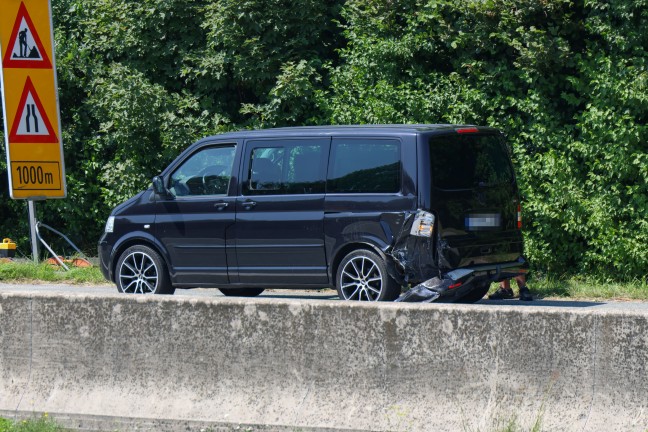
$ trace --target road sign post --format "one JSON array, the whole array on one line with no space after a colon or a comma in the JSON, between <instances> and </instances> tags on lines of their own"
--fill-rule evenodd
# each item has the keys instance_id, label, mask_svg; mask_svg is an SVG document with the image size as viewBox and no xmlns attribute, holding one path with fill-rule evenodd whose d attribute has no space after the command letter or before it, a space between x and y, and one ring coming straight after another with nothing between
<instances>
[{"instance_id":1,"label":"road sign post","mask_svg":"<svg viewBox=\"0 0 648 432\"><path fill-rule=\"evenodd\" d=\"M54 198L65 198L67 194L55 64L51 7L49 0L0 0L0 57L2 64L0 79L2 86L5 138L10 195L14 199L25 199L30 201L30 225L35 224L35 215L31 215L34 200ZM37 257L37 239L32 239L34 256ZM31 230L33 235L35 226Z\"/></svg>"},{"instance_id":2,"label":"road sign post","mask_svg":"<svg viewBox=\"0 0 648 432\"><path fill-rule=\"evenodd\" d=\"M33 262L37 263L39 255L38 240L36 222L37 224L36 215L35 204L34 200L28 200L28 208L30 228L30 235L31 241Z\"/></svg>"}]
</instances>

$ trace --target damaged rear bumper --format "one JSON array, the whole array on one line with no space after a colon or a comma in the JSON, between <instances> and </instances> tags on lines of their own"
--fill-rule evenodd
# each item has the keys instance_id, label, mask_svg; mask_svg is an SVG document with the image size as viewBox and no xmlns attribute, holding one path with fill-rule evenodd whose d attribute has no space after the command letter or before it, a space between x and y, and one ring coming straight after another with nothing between
<instances>
[{"instance_id":1,"label":"damaged rear bumper","mask_svg":"<svg viewBox=\"0 0 648 432\"><path fill-rule=\"evenodd\" d=\"M447 302L458 301L470 294L473 290L481 289L490 283L512 278L525 273L528 267L527 261L520 257L517 261L504 263L481 265L455 269L446 273L441 277L435 277L427 280L415 286L396 300L398 302Z\"/></svg>"}]
</instances>

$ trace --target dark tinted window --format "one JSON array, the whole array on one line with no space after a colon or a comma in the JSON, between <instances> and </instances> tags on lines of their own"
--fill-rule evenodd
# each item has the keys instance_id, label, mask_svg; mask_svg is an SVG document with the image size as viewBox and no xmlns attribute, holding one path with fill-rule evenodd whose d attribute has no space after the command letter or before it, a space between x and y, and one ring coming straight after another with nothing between
<instances>
[{"instance_id":1,"label":"dark tinted window","mask_svg":"<svg viewBox=\"0 0 648 432\"><path fill-rule=\"evenodd\" d=\"M328 150L328 146L314 145L293 146L287 156L288 164L284 179L284 185L287 193L296 194L324 193L325 185L325 163L329 152L324 149Z\"/></svg>"},{"instance_id":2,"label":"dark tinted window","mask_svg":"<svg viewBox=\"0 0 648 432\"><path fill-rule=\"evenodd\" d=\"M283 169L284 151L284 147L260 147L252 149L250 161L250 167L248 179L249 190L254 193L261 194L268 191L272 192L281 190L282 186L281 182Z\"/></svg>"},{"instance_id":3,"label":"dark tinted window","mask_svg":"<svg viewBox=\"0 0 648 432\"><path fill-rule=\"evenodd\" d=\"M513 174L506 147L501 138L496 135L457 134L431 138L429 143L433 185L438 188L445 189L469 189L478 186L490 186L513 181Z\"/></svg>"},{"instance_id":4,"label":"dark tinted window","mask_svg":"<svg viewBox=\"0 0 648 432\"><path fill-rule=\"evenodd\" d=\"M327 193L394 193L400 190L401 179L400 142L396 140L342 139L335 139L333 143L327 187Z\"/></svg>"},{"instance_id":5,"label":"dark tinted window","mask_svg":"<svg viewBox=\"0 0 648 432\"><path fill-rule=\"evenodd\" d=\"M311 142L264 142L253 146L249 154L249 167L247 180L244 189L245 195L292 194L307 194L324 193L324 174L326 158L328 151L328 140L319 143Z\"/></svg>"}]
</instances>

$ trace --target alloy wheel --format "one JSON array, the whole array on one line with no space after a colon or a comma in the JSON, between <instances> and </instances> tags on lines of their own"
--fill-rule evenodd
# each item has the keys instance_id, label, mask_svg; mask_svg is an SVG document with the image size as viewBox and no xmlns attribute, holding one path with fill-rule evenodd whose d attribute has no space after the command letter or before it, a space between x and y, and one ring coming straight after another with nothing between
<instances>
[{"instance_id":1,"label":"alloy wheel","mask_svg":"<svg viewBox=\"0 0 648 432\"><path fill-rule=\"evenodd\" d=\"M377 301L381 293L383 286L383 278L378 264L369 258L361 255L352 258L347 262L342 270L341 279L341 291L344 296L345 300L373 301Z\"/></svg>"},{"instance_id":2,"label":"alloy wheel","mask_svg":"<svg viewBox=\"0 0 648 432\"><path fill-rule=\"evenodd\" d=\"M135 251L131 253L122 261L119 273L119 286L121 291L125 293L139 293L143 294L150 293L155 293L156 289L158 285L159 273L157 266L153 260L148 254L139 251Z\"/></svg>"}]
</instances>

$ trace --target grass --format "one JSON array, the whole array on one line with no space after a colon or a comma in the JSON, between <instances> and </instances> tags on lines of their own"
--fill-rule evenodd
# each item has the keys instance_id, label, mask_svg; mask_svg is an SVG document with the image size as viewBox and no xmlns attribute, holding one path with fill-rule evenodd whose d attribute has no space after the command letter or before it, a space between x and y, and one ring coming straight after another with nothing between
<instances>
[{"instance_id":1,"label":"grass","mask_svg":"<svg viewBox=\"0 0 648 432\"><path fill-rule=\"evenodd\" d=\"M542 432L542 420L544 413L544 403L530 428L526 428L520 425L516 415L506 420L498 419L491 430L494 432ZM463 428L465 432L480 432L480 429L474 429L464 423Z\"/></svg>"},{"instance_id":2,"label":"grass","mask_svg":"<svg viewBox=\"0 0 648 432\"><path fill-rule=\"evenodd\" d=\"M562 279L542 277L536 277L529 280L527 284L535 299L584 301L588 300L605 301L648 301L648 281L617 282L613 281L601 281L593 278L581 277L567 277ZM492 283L489 293L496 291L498 284ZM511 280L511 286L516 294L517 287L515 282Z\"/></svg>"},{"instance_id":3,"label":"grass","mask_svg":"<svg viewBox=\"0 0 648 432\"><path fill-rule=\"evenodd\" d=\"M517 416L514 416L504 421L498 420L492 431L497 432L542 432L542 420L544 416L546 397L542 404L539 411L536 415L533 424L528 428L521 426L518 422ZM464 425L464 430L467 432L473 432L473 429L466 425ZM475 432L479 432L478 428Z\"/></svg>"},{"instance_id":4,"label":"grass","mask_svg":"<svg viewBox=\"0 0 648 432\"><path fill-rule=\"evenodd\" d=\"M28 261L15 260L8 262L0 262L0 281L5 282L29 282L36 281L81 284L104 284L108 283L104 278L98 267L81 268L74 267L70 267L70 271L65 271L64 269L44 263L38 264Z\"/></svg>"},{"instance_id":5,"label":"grass","mask_svg":"<svg viewBox=\"0 0 648 432\"><path fill-rule=\"evenodd\" d=\"M534 278L528 281L528 285L535 298L544 299L579 300L605 300L628 301L648 301L648 285L647 281L620 282L600 281L589 278L581 278L574 277L570 278L559 279L543 278ZM512 286L516 292L515 282L512 282ZM496 284L493 284L492 290L496 290Z\"/></svg>"},{"instance_id":6,"label":"grass","mask_svg":"<svg viewBox=\"0 0 648 432\"><path fill-rule=\"evenodd\" d=\"M47 413L37 419L25 420L17 421L15 422L4 418L0 418L0 432L64 432L67 430L56 424L53 420L49 418Z\"/></svg>"},{"instance_id":7,"label":"grass","mask_svg":"<svg viewBox=\"0 0 648 432\"><path fill-rule=\"evenodd\" d=\"M501 429L497 429L497 432L522 432L527 430L522 428L517 424L516 419L512 419ZM528 428L528 432L542 432L540 421L541 420L537 419L533 426L529 430Z\"/></svg>"}]
</instances>

